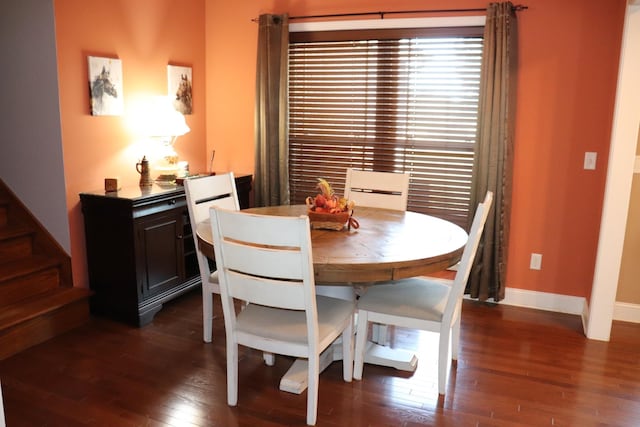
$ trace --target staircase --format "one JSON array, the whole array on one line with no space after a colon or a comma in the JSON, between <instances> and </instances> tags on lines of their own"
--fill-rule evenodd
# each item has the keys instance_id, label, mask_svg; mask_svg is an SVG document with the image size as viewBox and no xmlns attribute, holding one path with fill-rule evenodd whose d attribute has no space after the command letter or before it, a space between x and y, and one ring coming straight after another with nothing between
<instances>
[{"instance_id":1,"label":"staircase","mask_svg":"<svg viewBox=\"0 0 640 427\"><path fill-rule=\"evenodd\" d=\"M89 290L72 287L70 258L4 183L0 179L0 361L21 351L81 325L89 320Z\"/></svg>"}]
</instances>

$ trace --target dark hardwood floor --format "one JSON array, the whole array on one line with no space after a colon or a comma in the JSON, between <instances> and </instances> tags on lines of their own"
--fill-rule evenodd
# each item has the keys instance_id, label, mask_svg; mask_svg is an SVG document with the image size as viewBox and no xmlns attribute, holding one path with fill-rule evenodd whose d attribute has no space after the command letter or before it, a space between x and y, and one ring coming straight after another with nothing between
<instances>
[{"instance_id":1,"label":"dark hardwood floor","mask_svg":"<svg viewBox=\"0 0 640 427\"><path fill-rule=\"evenodd\" d=\"M418 369L413 375L388 368L365 365L363 381L343 382L341 362L335 362L321 375L318 414L318 426L551 426L640 426L640 325L615 322L610 343L586 340L578 316L464 301L460 360L451 372L446 397L437 399L435 335L397 329L393 346L417 349L421 355ZM278 356L275 367L264 366L260 352L241 349L239 403L236 408L227 407L223 318L214 325L214 344L203 344L199 291L194 291L166 305L151 324L139 329L96 317L89 324L0 362L0 372L8 427L37 426L272 426L305 424L306 394L294 395L277 390L280 379L292 360ZM221 316L219 302L215 312Z\"/></svg>"}]
</instances>

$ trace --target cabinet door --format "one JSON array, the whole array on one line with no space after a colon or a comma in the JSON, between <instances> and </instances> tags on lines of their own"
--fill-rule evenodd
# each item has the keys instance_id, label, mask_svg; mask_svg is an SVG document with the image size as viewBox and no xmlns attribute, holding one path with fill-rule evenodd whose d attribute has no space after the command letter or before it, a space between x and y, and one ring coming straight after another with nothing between
<instances>
[{"instance_id":1,"label":"cabinet door","mask_svg":"<svg viewBox=\"0 0 640 427\"><path fill-rule=\"evenodd\" d=\"M182 239L183 233L182 217L180 212L176 210L169 211L141 218L136 225L136 242L137 251L136 258L140 296L145 299L178 285L183 282L185 277Z\"/></svg>"}]
</instances>

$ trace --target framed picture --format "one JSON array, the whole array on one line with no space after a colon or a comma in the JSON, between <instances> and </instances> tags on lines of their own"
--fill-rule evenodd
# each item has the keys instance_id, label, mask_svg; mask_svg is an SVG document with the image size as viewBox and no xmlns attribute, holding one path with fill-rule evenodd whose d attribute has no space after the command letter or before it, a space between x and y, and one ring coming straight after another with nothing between
<instances>
[{"instance_id":1,"label":"framed picture","mask_svg":"<svg viewBox=\"0 0 640 427\"><path fill-rule=\"evenodd\" d=\"M122 115L124 110L122 74L122 63L120 59L111 58L88 56L88 70L91 114L95 116L117 116Z\"/></svg>"},{"instance_id":2,"label":"framed picture","mask_svg":"<svg viewBox=\"0 0 640 427\"><path fill-rule=\"evenodd\" d=\"M185 115L192 114L192 68L190 67L177 66L169 65L167 74L168 76L168 95L173 101L174 108L181 113Z\"/></svg>"}]
</instances>

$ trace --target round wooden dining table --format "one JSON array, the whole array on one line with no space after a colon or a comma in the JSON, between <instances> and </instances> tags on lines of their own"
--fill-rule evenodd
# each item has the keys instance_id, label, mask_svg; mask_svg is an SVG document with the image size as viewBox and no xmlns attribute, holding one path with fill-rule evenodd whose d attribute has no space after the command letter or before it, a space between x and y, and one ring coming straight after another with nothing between
<instances>
[{"instance_id":1,"label":"round wooden dining table","mask_svg":"<svg viewBox=\"0 0 640 427\"><path fill-rule=\"evenodd\" d=\"M353 228L340 230L312 229L311 234L314 269L316 283L327 285L348 285L393 280L424 275L445 269L459 261L467 239L467 233L460 227L448 221L416 212L364 207L355 207L353 216L359 223L359 228ZM244 209L243 212L271 215L290 216L306 215L307 210L306 205L285 205L279 206ZM197 225L198 244L201 251L214 260L211 229L209 220Z\"/></svg>"},{"instance_id":2,"label":"round wooden dining table","mask_svg":"<svg viewBox=\"0 0 640 427\"><path fill-rule=\"evenodd\" d=\"M340 298L351 299L356 297L352 286L419 276L440 271L458 262L468 238L467 233L460 227L450 222L431 216L414 212L364 207L356 207L353 215L359 223L359 228L345 228L341 230L311 229L311 238L316 288L316 293ZM417 356L411 352L369 342L365 356L365 362L414 372L418 361ZM297 359L280 381L280 390L301 394L307 387L307 359ZM242 212L271 215L290 216L306 215L307 205L284 205L278 206L246 209ZM210 259L215 259L210 220L197 224L196 230L199 249ZM341 346L332 346L321 355L320 364L321 371L332 362L342 358Z\"/></svg>"}]
</instances>

